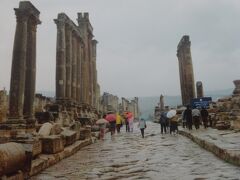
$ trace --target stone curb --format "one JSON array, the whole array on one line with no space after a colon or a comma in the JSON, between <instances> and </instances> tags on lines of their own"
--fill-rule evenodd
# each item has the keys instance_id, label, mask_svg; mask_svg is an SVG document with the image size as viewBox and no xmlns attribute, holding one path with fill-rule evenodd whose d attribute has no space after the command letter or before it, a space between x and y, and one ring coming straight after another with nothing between
<instances>
[{"instance_id":1,"label":"stone curb","mask_svg":"<svg viewBox=\"0 0 240 180\"><path fill-rule=\"evenodd\" d=\"M30 171L29 175L30 177L35 175L39 173L45 169L57 163L63 159L68 157L74 154L82 148L93 143L94 141L93 137L88 139L80 141L76 141L74 144L67 147L61 152L54 154L46 155L48 154L42 154L36 159L32 161L31 171Z\"/></svg>"},{"instance_id":2,"label":"stone curb","mask_svg":"<svg viewBox=\"0 0 240 180\"><path fill-rule=\"evenodd\" d=\"M213 143L212 143L200 138L197 136L185 131L179 130L179 134L180 134L190 139L194 142L196 143L203 148L211 152L219 158L226 161L227 162L235 165L240 166L240 150L230 150L222 148Z\"/></svg>"}]
</instances>

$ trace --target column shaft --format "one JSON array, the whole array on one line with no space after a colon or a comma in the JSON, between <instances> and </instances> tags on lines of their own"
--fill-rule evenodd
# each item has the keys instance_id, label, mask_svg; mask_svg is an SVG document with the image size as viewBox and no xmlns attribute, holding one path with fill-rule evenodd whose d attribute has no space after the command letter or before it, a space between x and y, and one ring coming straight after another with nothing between
<instances>
[{"instance_id":1,"label":"column shaft","mask_svg":"<svg viewBox=\"0 0 240 180\"><path fill-rule=\"evenodd\" d=\"M31 19L29 19L28 26L27 45L26 67L26 77L25 86L24 103L24 107L23 114L24 112L24 117L27 118L33 119L34 117L34 101L35 97L36 71L36 31L37 25L35 21Z\"/></svg>"},{"instance_id":2,"label":"column shaft","mask_svg":"<svg viewBox=\"0 0 240 180\"><path fill-rule=\"evenodd\" d=\"M25 70L26 62L27 40L27 22L28 18L26 14L23 13L17 9L15 9L15 11L17 18L17 22L15 35L13 53L12 61L11 78L10 86L9 105L9 118L12 119L22 119L23 117L23 109L25 81Z\"/></svg>"},{"instance_id":3,"label":"column shaft","mask_svg":"<svg viewBox=\"0 0 240 180\"><path fill-rule=\"evenodd\" d=\"M77 44L77 87L76 98L78 103L82 102L81 101L81 48L80 39L78 39Z\"/></svg>"},{"instance_id":4,"label":"column shaft","mask_svg":"<svg viewBox=\"0 0 240 180\"><path fill-rule=\"evenodd\" d=\"M59 20L55 20L55 22L57 25L57 40L56 65L56 99L59 100L65 99L65 95L66 73L66 59L65 55L66 51L65 47L65 24L63 21Z\"/></svg>"},{"instance_id":5,"label":"column shaft","mask_svg":"<svg viewBox=\"0 0 240 180\"><path fill-rule=\"evenodd\" d=\"M71 31L70 27L66 27L66 98L70 100L71 99L72 87L72 47L73 49L72 42L72 29Z\"/></svg>"},{"instance_id":6,"label":"column shaft","mask_svg":"<svg viewBox=\"0 0 240 180\"><path fill-rule=\"evenodd\" d=\"M73 49L72 54L72 98L75 102L76 100L76 89L77 73L77 49L76 45L77 47L76 35L73 34L72 41L72 51Z\"/></svg>"}]
</instances>

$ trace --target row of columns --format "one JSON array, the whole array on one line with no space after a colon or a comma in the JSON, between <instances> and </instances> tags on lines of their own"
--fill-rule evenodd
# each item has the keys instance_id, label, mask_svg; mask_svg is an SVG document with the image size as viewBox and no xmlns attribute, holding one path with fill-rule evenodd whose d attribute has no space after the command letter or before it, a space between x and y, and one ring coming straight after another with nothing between
<instances>
[{"instance_id":1,"label":"row of columns","mask_svg":"<svg viewBox=\"0 0 240 180\"><path fill-rule=\"evenodd\" d=\"M25 120L23 119L34 120L34 111L33 106L35 94L36 67L36 33L37 25L41 23L39 17L40 12L28 1L23 1L19 3L19 8L14 8L15 12L17 21L15 35L13 53L12 61L11 78L10 84L9 105L9 114L8 119L11 120Z\"/></svg>"},{"instance_id":2,"label":"row of columns","mask_svg":"<svg viewBox=\"0 0 240 180\"><path fill-rule=\"evenodd\" d=\"M82 103L92 105L93 108L97 104L95 99L97 91L97 83L96 60L96 47L97 41L93 40L92 29L89 30L90 25L87 13L83 14L79 13L78 23L81 25L77 26L63 13L60 13L57 19L54 20L57 26L57 43L56 66L56 100L61 101L69 101L78 103Z\"/></svg>"}]
</instances>

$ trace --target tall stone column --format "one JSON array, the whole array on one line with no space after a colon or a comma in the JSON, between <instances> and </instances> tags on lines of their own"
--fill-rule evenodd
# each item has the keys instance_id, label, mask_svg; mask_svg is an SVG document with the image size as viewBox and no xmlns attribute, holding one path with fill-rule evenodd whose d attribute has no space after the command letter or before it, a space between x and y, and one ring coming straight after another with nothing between
<instances>
[{"instance_id":1,"label":"tall stone column","mask_svg":"<svg viewBox=\"0 0 240 180\"><path fill-rule=\"evenodd\" d=\"M201 81L197 81L196 83L197 97L198 98L204 97L203 85Z\"/></svg>"},{"instance_id":2,"label":"tall stone column","mask_svg":"<svg viewBox=\"0 0 240 180\"><path fill-rule=\"evenodd\" d=\"M97 42L96 40L92 40L92 64L93 62L92 67L93 73L92 71L93 81L93 106L96 107L97 105L97 73L96 62L96 58L97 50L96 52L97 47L95 46L97 46Z\"/></svg>"},{"instance_id":3,"label":"tall stone column","mask_svg":"<svg viewBox=\"0 0 240 180\"><path fill-rule=\"evenodd\" d=\"M76 101L76 92L77 76L77 38L75 33L73 33L72 40L72 94L71 92L72 96L72 100Z\"/></svg>"},{"instance_id":4,"label":"tall stone column","mask_svg":"<svg viewBox=\"0 0 240 180\"><path fill-rule=\"evenodd\" d=\"M65 93L66 99L70 100L71 99L72 87L72 56L73 58L72 53L72 30L70 26L68 25L67 24L65 31L66 29L66 86Z\"/></svg>"},{"instance_id":5,"label":"tall stone column","mask_svg":"<svg viewBox=\"0 0 240 180\"><path fill-rule=\"evenodd\" d=\"M177 54L177 55L179 62L180 83L181 84L182 104L185 105L190 104L192 98L195 98L195 88L194 77L192 61L191 52L190 48L191 44L189 37L190 36L183 36L181 40L178 45Z\"/></svg>"},{"instance_id":6,"label":"tall stone column","mask_svg":"<svg viewBox=\"0 0 240 180\"><path fill-rule=\"evenodd\" d=\"M9 102L9 119L23 119L23 105L24 99L25 77L26 58L27 46L27 33L28 19L29 17L27 13L23 11L19 8L20 9L15 9L15 12L17 20L14 43L12 62L11 77L10 87Z\"/></svg>"},{"instance_id":7,"label":"tall stone column","mask_svg":"<svg viewBox=\"0 0 240 180\"><path fill-rule=\"evenodd\" d=\"M57 37L56 62L56 100L61 100L65 99L65 95L66 79L66 52L65 30L65 23L63 19L59 19L59 18L54 20L57 26Z\"/></svg>"},{"instance_id":8,"label":"tall stone column","mask_svg":"<svg viewBox=\"0 0 240 180\"><path fill-rule=\"evenodd\" d=\"M32 17L31 17L28 22L27 48L26 61L26 74L24 100L24 108L23 112L24 114L24 118L30 119L33 120L34 118L34 102L35 96L36 76L36 38L37 24L39 24L41 23L39 19Z\"/></svg>"},{"instance_id":9,"label":"tall stone column","mask_svg":"<svg viewBox=\"0 0 240 180\"><path fill-rule=\"evenodd\" d=\"M81 44L81 102L83 103L87 103L87 86L86 88L87 80L87 70L86 72L87 65L85 57L85 51L84 44Z\"/></svg>"},{"instance_id":10,"label":"tall stone column","mask_svg":"<svg viewBox=\"0 0 240 180\"><path fill-rule=\"evenodd\" d=\"M160 100L160 110L163 111L164 111L164 97L161 93Z\"/></svg>"},{"instance_id":11,"label":"tall stone column","mask_svg":"<svg viewBox=\"0 0 240 180\"><path fill-rule=\"evenodd\" d=\"M93 105L93 66L92 51L92 36L93 38L92 34L89 34L88 39L88 45L89 61L89 103L92 107Z\"/></svg>"},{"instance_id":12,"label":"tall stone column","mask_svg":"<svg viewBox=\"0 0 240 180\"><path fill-rule=\"evenodd\" d=\"M81 101L81 77L82 79L81 64L82 64L81 61L82 60L81 57L81 45L80 38L78 38L77 43L77 79L76 94L76 99L79 104Z\"/></svg>"}]
</instances>

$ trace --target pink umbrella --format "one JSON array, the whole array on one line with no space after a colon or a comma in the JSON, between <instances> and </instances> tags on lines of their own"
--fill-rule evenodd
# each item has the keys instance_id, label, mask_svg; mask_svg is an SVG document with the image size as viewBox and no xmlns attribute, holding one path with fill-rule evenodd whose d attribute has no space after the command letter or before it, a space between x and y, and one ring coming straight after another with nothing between
<instances>
[{"instance_id":1,"label":"pink umbrella","mask_svg":"<svg viewBox=\"0 0 240 180\"><path fill-rule=\"evenodd\" d=\"M110 122L116 121L116 115L114 114L108 114L105 119Z\"/></svg>"},{"instance_id":2,"label":"pink umbrella","mask_svg":"<svg viewBox=\"0 0 240 180\"><path fill-rule=\"evenodd\" d=\"M127 115L128 120L129 119L133 117L133 113L132 112L128 112Z\"/></svg>"}]
</instances>

